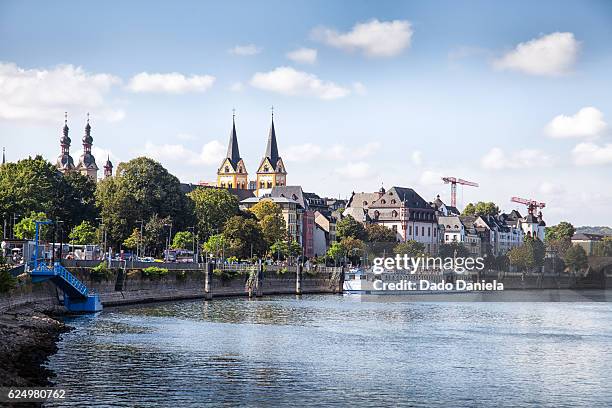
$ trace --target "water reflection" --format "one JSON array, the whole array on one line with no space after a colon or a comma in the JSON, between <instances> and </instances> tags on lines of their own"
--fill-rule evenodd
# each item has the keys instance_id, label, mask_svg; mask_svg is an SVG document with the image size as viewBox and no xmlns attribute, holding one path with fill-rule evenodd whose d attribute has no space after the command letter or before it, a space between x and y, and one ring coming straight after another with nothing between
<instances>
[{"instance_id":1,"label":"water reflection","mask_svg":"<svg viewBox=\"0 0 612 408\"><path fill-rule=\"evenodd\" d=\"M65 334L58 353L50 360L50 366L57 374L56 385L72 389L68 405L159 406L277 405L450 406L506 405L521 406L604 406L612 403L606 389L612 370L612 307L607 303L446 303L360 302L348 297L328 296L279 297L250 300L240 298L153 304L107 310L95 317L79 317L69 321L77 329Z\"/></svg>"}]
</instances>

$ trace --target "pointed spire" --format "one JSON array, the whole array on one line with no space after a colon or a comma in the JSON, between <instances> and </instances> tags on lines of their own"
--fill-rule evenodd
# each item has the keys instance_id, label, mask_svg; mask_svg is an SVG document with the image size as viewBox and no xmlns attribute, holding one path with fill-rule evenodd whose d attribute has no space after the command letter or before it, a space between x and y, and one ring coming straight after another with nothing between
<instances>
[{"instance_id":1,"label":"pointed spire","mask_svg":"<svg viewBox=\"0 0 612 408\"><path fill-rule=\"evenodd\" d=\"M232 125L232 129L230 135L227 153L226 157L230 160L235 169L238 162L241 158L240 156L238 144L237 135L235 124L235 109L233 110Z\"/></svg>"},{"instance_id":2,"label":"pointed spire","mask_svg":"<svg viewBox=\"0 0 612 408\"><path fill-rule=\"evenodd\" d=\"M65 112L65 123L63 129L63 135L68 138L69 128L67 124L67 112Z\"/></svg>"},{"instance_id":3,"label":"pointed spire","mask_svg":"<svg viewBox=\"0 0 612 408\"><path fill-rule=\"evenodd\" d=\"M90 115L88 111L87 114L87 121L85 129L87 135L89 135L91 130L90 121Z\"/></svg>"},{"instance_id":4,"label":"pointed spire","mask_svg":"<svg viewBox=\"0 0 612 408\"><path fill-rule=\"evenodd\" d=\"M265 155L270 161L273 167L276 167L279 157L274 124L274 112L272 107L271 112L272 110L271 124Z\"/></svg>"}]
</instances>

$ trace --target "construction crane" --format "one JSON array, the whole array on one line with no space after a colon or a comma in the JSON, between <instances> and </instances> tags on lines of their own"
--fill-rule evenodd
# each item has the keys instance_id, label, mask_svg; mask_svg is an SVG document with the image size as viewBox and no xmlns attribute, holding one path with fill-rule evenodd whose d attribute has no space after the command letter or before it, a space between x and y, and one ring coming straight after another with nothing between
<instances>
[{"instance_id":1,"label":"construction crane","mask_svg":"<svg viewBox=\"0 0 612 408\"><path fill-rule=\"evenodd\" d=\"M457 184L465 185L475 187L479 187L478 183L472 182L457 178L453 177L443 177L442 180L443 180L445 184L450 184L451 186L451 206L456 207L456 188Z\"/></svg>"},{"instance_id":2,"label":"construction crane","mask_svg":"<svg viewBox=\"0 0 612 408\"><path fill-rule=\"evenodd\" d=\"M535 209L541 209L545 207L547 205L543 202L539 202L535 200L531 199L526 199L518 197L512 197L511 200L513 202L523 204L527 206L528 212L529 214L533 214Z\"/></svg>"}]
</instances>

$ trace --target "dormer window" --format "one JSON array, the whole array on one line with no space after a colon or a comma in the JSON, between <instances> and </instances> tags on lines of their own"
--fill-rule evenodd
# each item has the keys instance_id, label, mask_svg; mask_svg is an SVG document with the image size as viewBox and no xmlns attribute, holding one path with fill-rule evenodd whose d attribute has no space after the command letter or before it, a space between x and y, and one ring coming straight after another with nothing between
<instances>
[{"instance_id":1,"label":"dormer window","mask_svg":"<svg viewBox=\"0 0 612 408\"><path fill-rule=\"evenodd\" d=\"M368 202L367 201L363 201L363 206L367 206L368 204Z\"/></svg>"},{"instance_id":2,"label":"dormer window","mask_svg":"<svg viewBox=\"0 0 612 408\"><path fill-rule=\"evenodd\" d=\"M381 201L381 204L386 204L386 202L383 198Z\"/></svg>"},{"instance_id":3,"label":"dormer window","mask_svg":"<svg viewBox=\"0 0 612 408\"><path fill-rule=\"evenodd\" d=\"M391 204L396 204L396 200L394 199L392 199L391 202Z\"/></svg>"}]
</instances>

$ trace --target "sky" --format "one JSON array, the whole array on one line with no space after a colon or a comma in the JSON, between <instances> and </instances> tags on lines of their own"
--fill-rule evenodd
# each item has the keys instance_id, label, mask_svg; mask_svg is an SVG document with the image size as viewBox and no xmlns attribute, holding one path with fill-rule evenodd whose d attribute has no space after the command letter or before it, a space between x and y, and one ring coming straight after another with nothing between
<instances>
[{"instance_id":1,"label":"sky","mask_svg":"<svg viewBox=\"0 0 612 408\"><path fill-rule=\"evenodd\" d=\"M478 187L458 187L458 207L477 201L494 201L505 211L525 208L509 201L514 195L546 203L544 218L550 226L566 219L576 225L612 225L612 3L608 1L376 1L178 1L174 2L116 1L5 1L0 2L0 141L10 162L39 154L54 162L60 152L59 139L67 110L73 157L78 162L87 111L91 117L94 154L101 169L108 154L114 164L144 155L157 160L183 182L215 181L217 168L225 156L234 108L240 153L253 180L266 145L273 105L278 147L288 172L288 183L323 196L349 198L351 193L395 186L411 187L429 201L438 194L448 203L451 189L440 178L448 175L480 183Z\"/></svg>"}]
</instances>

